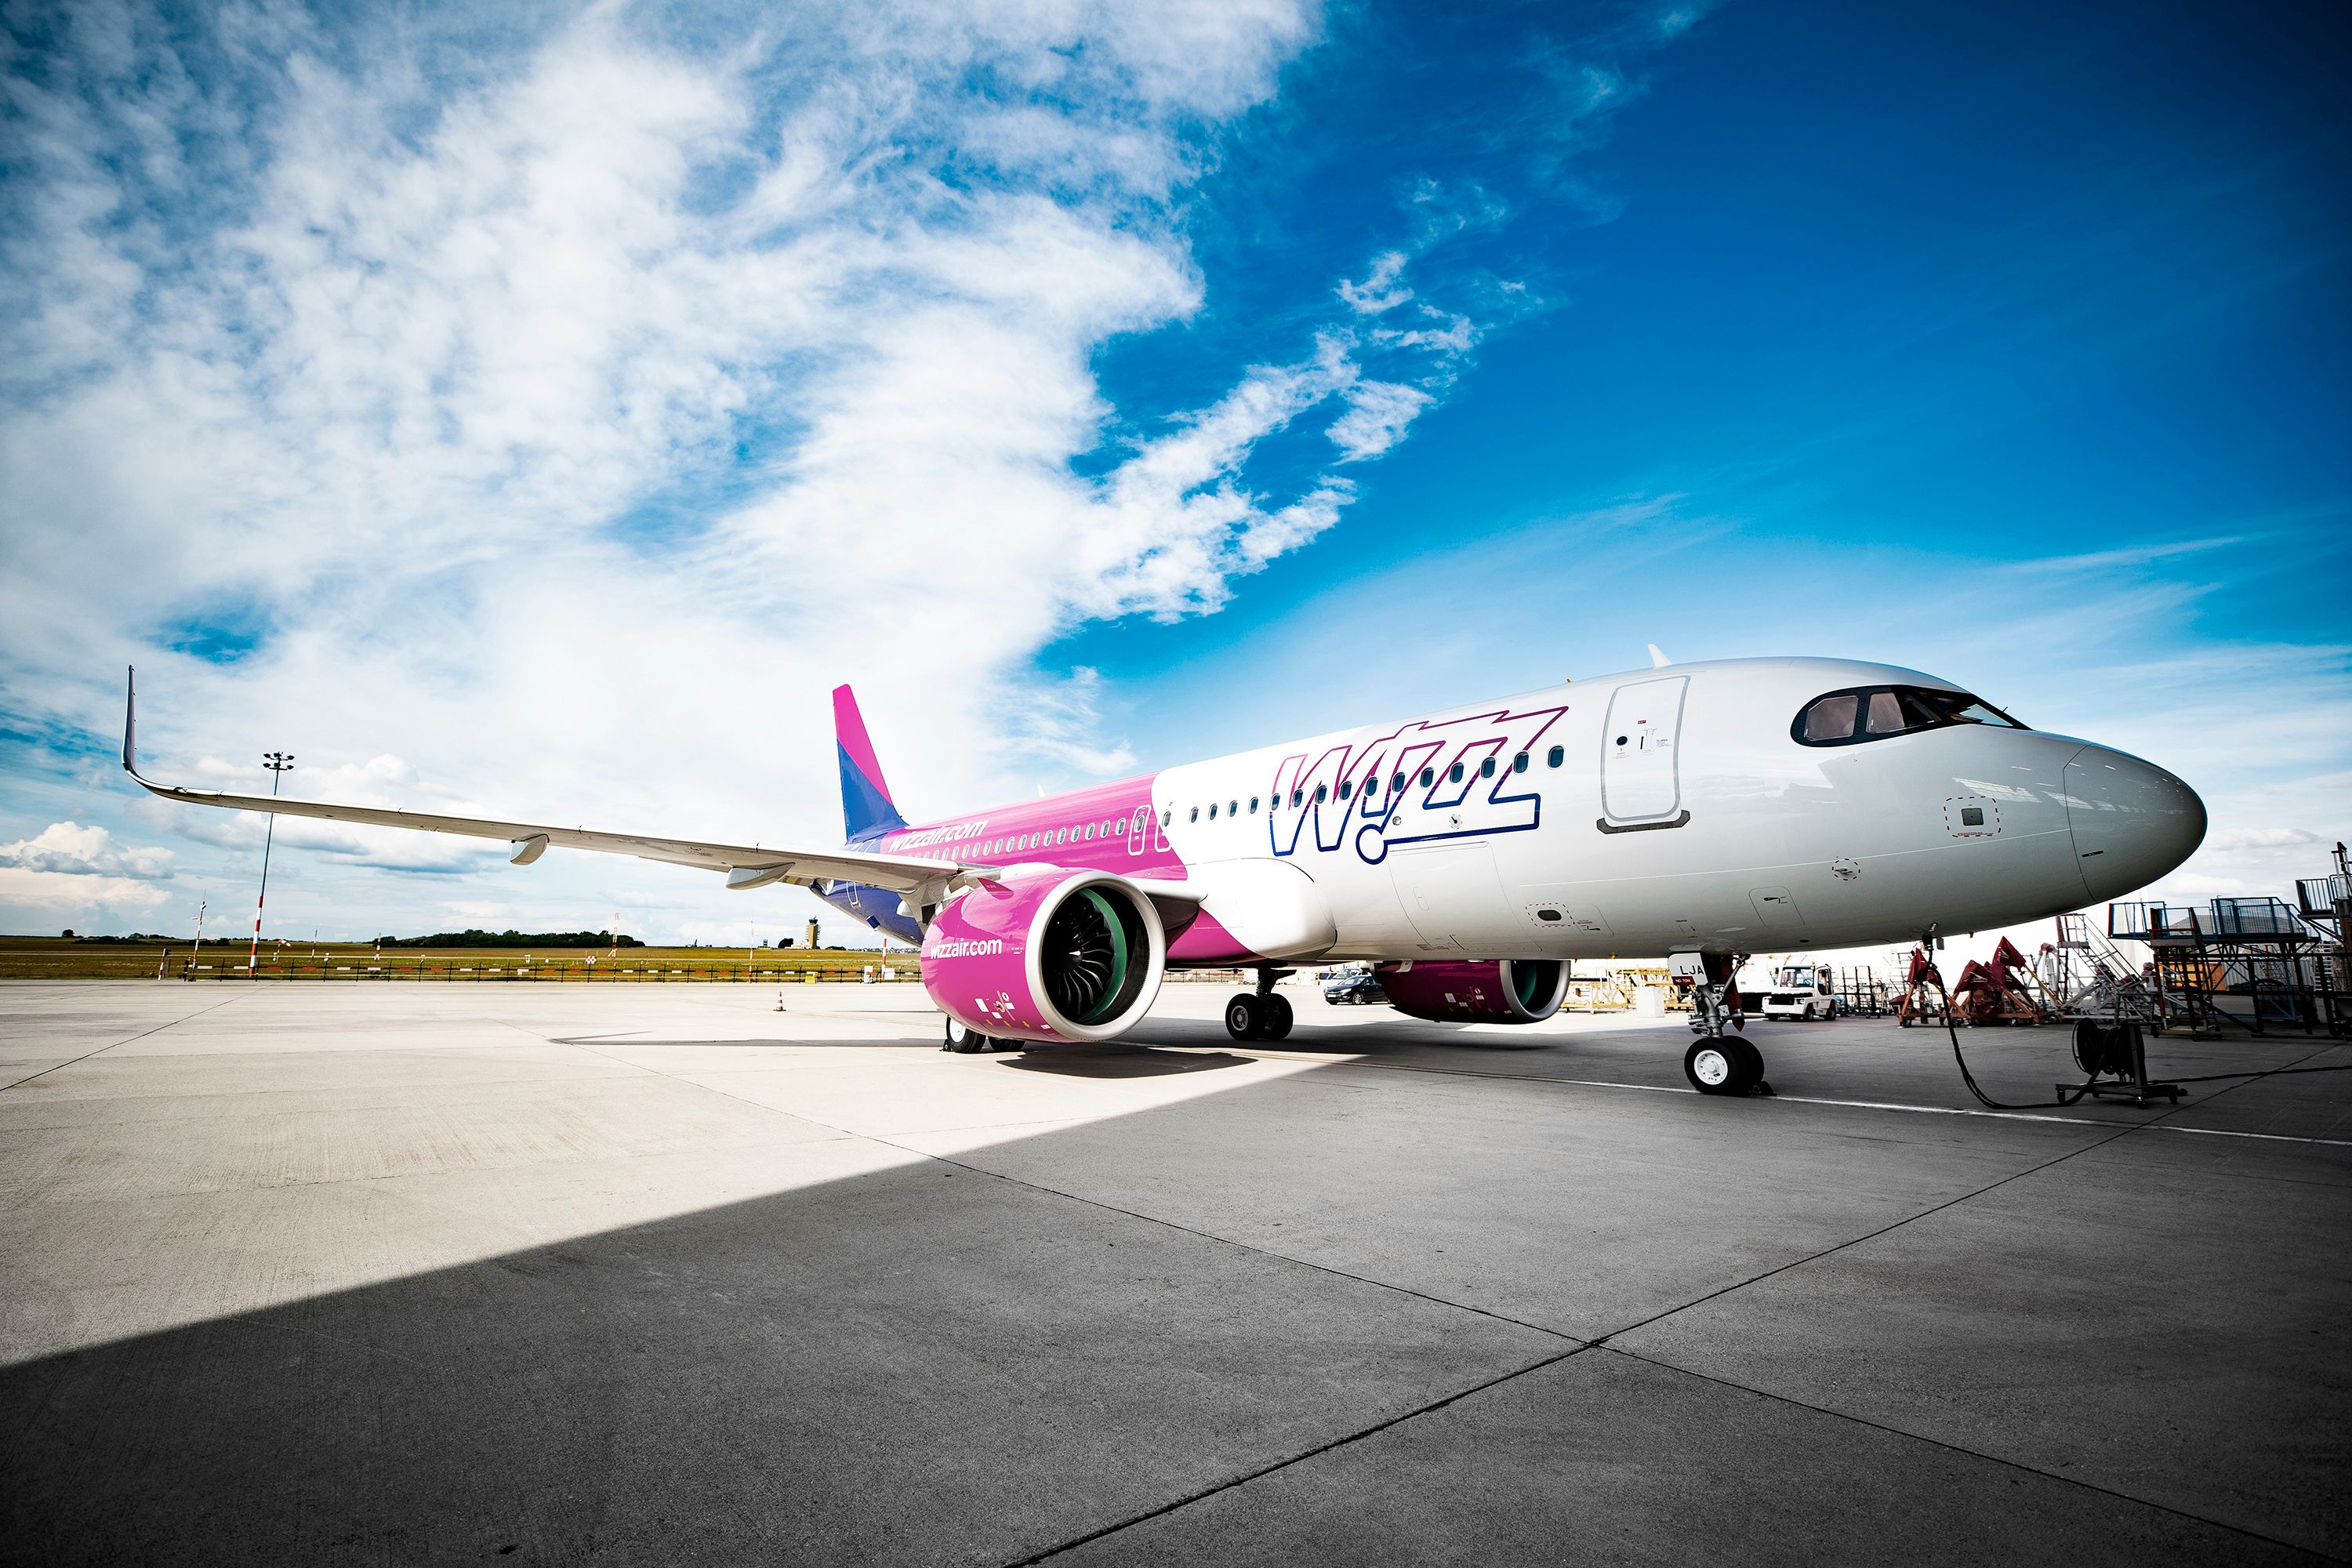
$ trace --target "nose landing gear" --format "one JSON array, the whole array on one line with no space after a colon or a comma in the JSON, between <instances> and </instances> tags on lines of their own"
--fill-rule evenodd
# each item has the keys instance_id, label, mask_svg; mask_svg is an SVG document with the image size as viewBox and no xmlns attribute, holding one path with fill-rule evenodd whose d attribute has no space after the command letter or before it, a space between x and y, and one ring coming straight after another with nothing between
<instances>
[{"instance_id":1,"label":"nose landing gear","mask_svg":"<svg viewBox=\"0 0 2352 1568\"><path fill-rule=\"evenodd\" d=\"M1693 1011L1690 1027L1699 1037L1686 1051L1684 1067L1687 1081L1702 1094L1736 1095L1773 1092L1764 1079L1762 1056L1754 1045L1726 1031L1745 1031L1736 977L1748 954L1684 953L1673 957L1675 979L1690 991Z\"/></svg>"},{"instance_id":2,"label":"nose landing gear","mask_svg":"<svg viewBox=\"0 0 2352 1568\"><path fill-rule=\"evenodd\" d=\"M1276 984L1295 971L1264 966L1257 971L1256 990L1233 996L1224 1011L1224 1023L1230 1037L1237 1041L1274 1042L1287 1037L1295 1019L1289 1000L1275 992Z\"/></svg>"}]
</instances>

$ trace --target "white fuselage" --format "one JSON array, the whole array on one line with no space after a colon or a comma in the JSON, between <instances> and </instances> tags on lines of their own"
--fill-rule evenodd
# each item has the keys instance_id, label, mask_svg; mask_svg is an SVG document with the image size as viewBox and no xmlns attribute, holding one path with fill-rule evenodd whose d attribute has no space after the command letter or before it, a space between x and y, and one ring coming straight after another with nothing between
<instances>
[{"instance_id":1,"label":"white fuselage","mask_svg":"<svg viewBox=\"0 0 2352 1568\"><path fill-rule=\"evenodd\" d=\"M1906 668L1840 660L1779 658L1681 665L1603 678L1164 770L1152 782L1153 811L1189 879L1211 889L1206 910L1268 956L1349 958L1563 958L1854 946L2015 923L2122 895L2178 865L2202 837L2205 812L2192 791L2161 768L2084 741L1992 724L1961 723L1839 744L1802 744L1791 726L1822 693L1879 686L1958 691L1950 683Z\"/></svg>"}]
</instances>

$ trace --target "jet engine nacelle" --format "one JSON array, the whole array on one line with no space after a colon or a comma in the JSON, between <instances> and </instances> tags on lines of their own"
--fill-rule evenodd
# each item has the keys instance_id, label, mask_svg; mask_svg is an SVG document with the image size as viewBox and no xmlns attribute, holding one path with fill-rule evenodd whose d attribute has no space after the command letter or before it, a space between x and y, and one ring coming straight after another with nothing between
<instances>
[{"instance_id":1,"label":"jet engine nacelle","mask_svg":"<svg viewBox=\"0 0 2352 1568\"><path fill-rule=\"evenodd\" d=\"M1393 1006L1410 1015L1433 1021L1517 1024L1543 1021L1557 1013L1566 994L1570 965L1560 960L1520 960L1463 962L1415 962L1380 964L1374 973Z\"/></svg>"},{"instance_id":2,"label":"jet engine nacelle","mask_svg":"<svg viewBox=\"0 0 2352 1568\"><path fill-rule=\"evenodd\" d=\"M941 1010L985 1036L1047 1043L1097 1041L1118 1037L1141 1019L1156 998L1165 963L1167 940L1158 909L1139 889L1105 870L1049 870L982 882L941 907L925 932L919 954L922 982Z\"/></svg>"}]
</instances>

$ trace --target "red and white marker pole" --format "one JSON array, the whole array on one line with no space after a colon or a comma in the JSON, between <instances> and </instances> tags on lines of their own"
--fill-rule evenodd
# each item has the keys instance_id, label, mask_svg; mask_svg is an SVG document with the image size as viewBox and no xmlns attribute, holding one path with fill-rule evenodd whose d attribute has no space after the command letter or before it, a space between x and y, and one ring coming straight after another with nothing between
<instances>
[{"instance_id":1,"label":"red and white marker pole","mask_svg":"<svg viewBox=\"0 0 2352 1568\"><path fill-rule=\"evenodd\" d=\"M270 854L274 842L274 813L268 816L265 840L265 857L248 958L248 979L257 978L258 943L261 933ZM272 772L272 797L278 795L280 775L292 765L293 754L274 752L265 754L264 766Z\"/></svg>"}]
</instances>

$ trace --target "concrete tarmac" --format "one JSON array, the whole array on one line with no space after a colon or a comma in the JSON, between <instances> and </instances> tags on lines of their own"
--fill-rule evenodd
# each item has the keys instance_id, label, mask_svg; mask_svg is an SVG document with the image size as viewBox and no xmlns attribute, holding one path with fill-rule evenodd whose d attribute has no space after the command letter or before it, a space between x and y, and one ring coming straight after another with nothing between
<instances>
[{"instance_id":1,"label":"concrete tarmac","mask_svg":"<svg viewBox=\"0 0 2352 1568\"><path fill-rule=\"evenodd\" d=\"M17 1562L1166 1563L2281 1562L2352 1558L2352 1072L2195 1084L2186 1104L1986 1114L1961 1089L1944 1035L1864 1020L1757 1026L1776 1099L1713 1100L1684 1089L1682 1025L1568 1018L1524 1030L1425 1026L1381 1008L1328 1008L1297 982L1297 1032L1279 1048L1235 1048L1216 1022L1223 988L1176 984L1130 1042L1013 1055L948 1056L914 986L743 987L89 983L0 988L0 1418L8 1438L0 1556ZM1979 1082L2000 1099L2042 1100L2072 1068L2055 1030L1964 1035ZM2352 1048L2302 1036L2151 1046L2168 1075L2352 1064Z\"/></svg>"}]
</instances>

